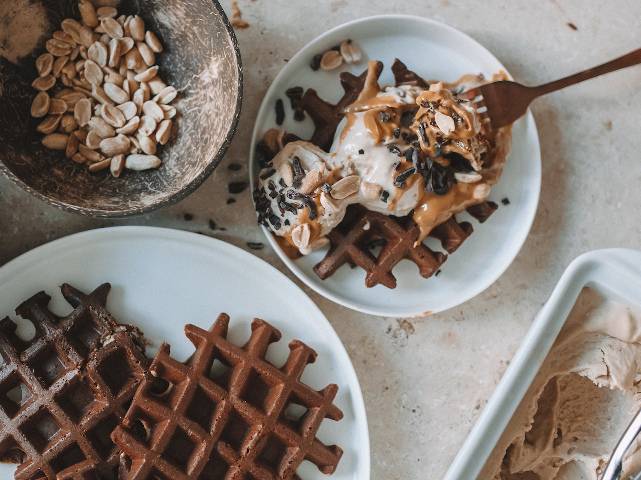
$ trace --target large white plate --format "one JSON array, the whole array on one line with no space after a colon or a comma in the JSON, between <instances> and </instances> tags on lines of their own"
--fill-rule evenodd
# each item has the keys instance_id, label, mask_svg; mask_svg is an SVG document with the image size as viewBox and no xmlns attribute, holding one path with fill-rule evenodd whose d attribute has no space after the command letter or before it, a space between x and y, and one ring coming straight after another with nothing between
<instances>
[{"instance_id":1,"label":"large white plate","mask_svg":"<svg viewBox=\"0 0 641 480\"><path fill-rule=\"evenodd\" d=\"M120 321L139 326L151 342L151 352L163 341L170 342L173 355L184 360L194 349L183 334L183 326L189 322L208 329L221 311L231 314L230 339L241 342L248 338L250 321L255 317L264 318L282 331L283 339L269 348L268 358L280 364L286 359L288 342L296 338L312 346L318 353L318 360L304 371L303 381L318 390L334 382L339 386L336 403L345 414L340 422L325 420L319 432L319 438L326 443L340 445L345 452L333 479L369 479L370 463L368 430L363 400L356 374L341 341L325 317L309 298L290 280L263 261L231 245L200 235L173 230L144 227L118 227L80 233L50 243L25 254L0 268L0 319L7 315L17 320L12 311L19 303L40 290L44 290L53 296L52 307L59 315L71 311L57 289L65 281L87 292L107 280L113 285L107 306ZM314 466L306 462L299 470L303 479L327 479ZM13 467L0 464L0 478L12 478Z\"/></svg>"},{"instance_id":2,"label":"large white plate","mask_svg":"<svg viewBox=\"0 0 641 480\"><path fill-rule=\"evenodd\" d=\"M490 198L497 202L506 197L511 201L510 206L501 206L483 226L472 220L476 232L444 263L440 276L424 279L419 276L416 267L405 260L393 271L398 280L398 287L392 291L380 285L370 289L365 287L363 270L344 267L324 282L313 273L313 266L323 258L324 250L295 261L286 256L267 230L265 232L272 246L287 265L302 281L322 295L340 304L363 312L388 316L414 316L437 312L453 307L477 295L493 283L510 265L527 237L537 209L541 179L540 147L533 116L529 113L515 124L513 132L513 149L501 181L494 189ZM293 57L274 80L261 105L253 133L252 145L256 144L266 130L275 126L274 104L277 98L287 100L284 92L293 85L316 89L321 97L333 102L342 95L337 72L314 72L309 68L310 58L350 37L362 47L365 57L361 64L350 69L354 73L361 73L368 59L379 59L386 65L380 82L390 84L394 80L389 69L396 56L419 74L429 79L455 80L463 74L481 72L489 76L505 67L486 49L467 35L449 26L421 17L397 15L386 15L357 20L340 26L315 39ZM310 118L303 123L295 122L289 104L285 101L287 112L284 128L307 139L314 130ZM253 180L257 171L252 147L249 170ZM430 248L441 249L437 243L429 240ZM462 214L460 220L469 220L469 215Z\"/></svg>"}]
</instances>

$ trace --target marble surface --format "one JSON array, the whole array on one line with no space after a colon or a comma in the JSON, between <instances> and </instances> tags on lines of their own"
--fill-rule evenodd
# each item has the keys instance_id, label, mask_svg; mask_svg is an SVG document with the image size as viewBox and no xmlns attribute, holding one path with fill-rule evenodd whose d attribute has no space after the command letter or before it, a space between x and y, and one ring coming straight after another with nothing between
<instances>
[{"instance_id":1,"label":"marble surface","mask_svg":"<svg viewBox=\"0 0 641 480\"><path fill-rule=\"evenodd\" d=\"M539 100L533 107L540 133L544 170L541 202L531 234L513 265L488 291L458 308L424 319L377 318L352 312L308 292L334 325L349 351L361 381L369 417L372 453L372 479L441 478L514 354L531 321L567 264L577 255L588 250L605 247L641 247L641 193L641 137L639 130L641 67L636 67ZM244 17L252 26L237 32L245 66L245 99L239 131L223 164L196 193L177 205L146 216L122 221L102 221L66 214L35 200L5 179L0 179L0 264L40 244L71 233L96 227L127 224L156 225L199 231L248 249L247 243L264 241L255 223L248 190L235 196L227 193L228 181L246 179L250 131L262 96L281 66L306 42L331 27L351 19L379 13L414 13L446 22L472 35L496 54L518 80L528 83L542 82L604 61L640 46L638 40L641 29L641 3L635 0L612 0L607 9L597 0L486 0L437 0L430 2L415 0L339 0L311 2L300 0L238 0ZM253 252L283 270L275 254L266 247ZM239 172L227 168L232 162L243 166ZM237 202L227 205L226 200L233 197ZM222 3L229 13L229 0Z\"/></svg>"}]
</instances>

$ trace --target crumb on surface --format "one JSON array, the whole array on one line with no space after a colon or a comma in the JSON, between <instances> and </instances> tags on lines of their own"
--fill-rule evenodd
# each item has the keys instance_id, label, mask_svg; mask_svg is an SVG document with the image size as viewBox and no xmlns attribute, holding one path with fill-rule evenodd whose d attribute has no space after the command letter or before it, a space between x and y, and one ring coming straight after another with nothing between
<instances>
[{"instance_id":1,"label":"crumb on surface","mask_svg":"<svg viewBox=\"0 0 641 480\"><path fill-rule=\"evenodd\" d=\"M247 21L242 18L242 12L239 7L238 0L232 0L231 7L231 12L232 12L230 21L233 27L239 29L245 29L250 27L250 25Z\"/></svg>"}]
</instances>

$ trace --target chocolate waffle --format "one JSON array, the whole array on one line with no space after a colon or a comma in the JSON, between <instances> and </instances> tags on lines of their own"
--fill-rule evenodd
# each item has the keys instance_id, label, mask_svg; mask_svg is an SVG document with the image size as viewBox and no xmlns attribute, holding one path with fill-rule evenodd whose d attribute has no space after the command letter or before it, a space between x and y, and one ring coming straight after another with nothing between
<instances>
[{"instance_id":1,"label":"chocolate waffle","mask_svg":"<svg viewBox=\"0 0 641 480\"><path fill-rule=\"evenodd\" d=\"M20 464L15 475L15 479L56 479L58 474L64 471L65 479L116 479L119 454L110 439L111 432L123 416L144 373L146 364L141 334L132 327L118 324L105 308L110 285L105 283L87 295L66 284L61 287L62 295L73 308L69 315L58 317L48 309L50 298L44 291L37 294L18 306L16 313L31 323L36 331L32 339L26 340L17 335L17 325L8 318L0 321L0 353L4 362L0 369L0 458ZM84 464L74 472L72 467L80 463Z\"/></svg>"},{"instance_id":2,"label":"chocolate waffle","mask_svg":"<svg viewBox=\"0 0 641 480\"><path fill-rule=\"evenodd\" d=\"M341 120L344 118L344 110L356 100L363 89L368 72L366 70L361 75L356 76L348 72L342 72L340 75L340 81L345 93L336 105L332 104L320 98L315 89L308 89L303 96L301 106L305 112L310 116L315 126L315 130L310 141L325 151L329 151L334 139L335 133ZM376 69L378 78L383 68L382 62L377 62Z\"/></svg>"},{"instance_id":3,"label":"chocolate waffle","mask_svg":"<svg viewBox=\"0 0 641 480\"><path fill-rule=\"evenodd\" d=\"M296 470L303 460L310 461L326 474L334 471L343 453L337 446L326 446L315 437L324 418L340 420L343 413L332 403L338 388L333 384L318 392L300 382L300 378L307 364L314 361L316 353L300 341L290 342L290 354L284 366L279 369L264 358L270 344L280 339L280 332L263 320L253 320L250 340L241 348L226 340L229 317L222 313L209 332L191 324L185 327L186 335L197 350L185 364L171 358L169 346L164 344L150 366L151 376L143 381L123 422L113 433L112 438L125 455L128 470L122 478L128 480L155 478L178 480L246 479L297 479Z\"/></svg>"}]
</instances>

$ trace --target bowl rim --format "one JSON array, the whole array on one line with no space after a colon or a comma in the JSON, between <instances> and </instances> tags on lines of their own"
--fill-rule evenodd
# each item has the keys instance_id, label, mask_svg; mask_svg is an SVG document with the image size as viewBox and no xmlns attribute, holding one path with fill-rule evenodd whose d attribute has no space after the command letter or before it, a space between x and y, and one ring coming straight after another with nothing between
<instances>
[{"instance_id":1,"label":"bowl rim","mask_svg":"<svg viewBox=\"0 0 641 480\"><path fill-rule=\"evenodd\" d=\"M0 173L27 192L44 202L65 211L91 217L108 218L122 218L140 215L174 204L188 196L196 190L221 162L237 130L242 109L243 91L243 64L237 37L232 25L218 0L211 0L212 4L220 16L230 37L231 42L236 58L238 80L237 84L238 92L234 113L231 123L224 140L217 152L210 160L201 172L189 183L178 191L156 202L139 207L124 208L120 210L108 210L91 207L83 207L49 197L26 183L10 170L0 157Z\"/></svg>"}]
</instances>

